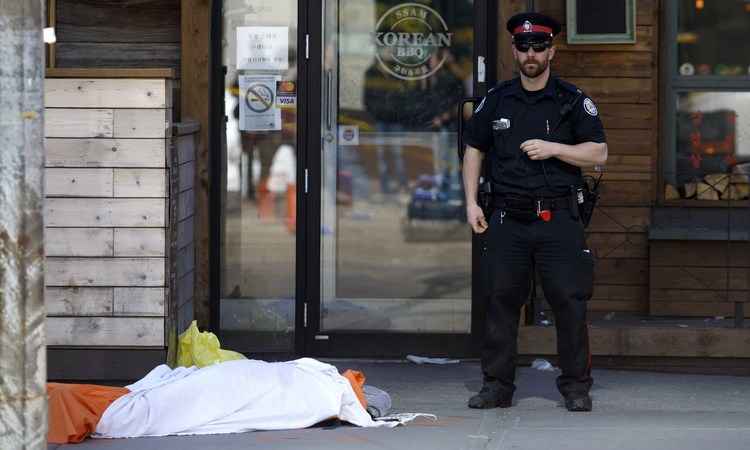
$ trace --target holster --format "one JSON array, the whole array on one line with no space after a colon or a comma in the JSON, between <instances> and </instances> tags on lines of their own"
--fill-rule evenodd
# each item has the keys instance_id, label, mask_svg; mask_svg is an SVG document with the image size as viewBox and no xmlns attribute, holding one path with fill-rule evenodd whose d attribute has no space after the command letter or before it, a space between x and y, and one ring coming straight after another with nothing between
<instances>
[{"instance_id":1,"label":"holster","mask_svg":"<svg viewBox=\"0 0 750 450\"><path fill-rule=\"evenodd\" d=\"M581 196L583 201L578 204L580 216L584 228L587 228L591 220L597 203L599 199L598 185L601 179L601 175L597 181L590 177L585 177L584 182L580 189L580 191L577 195L577 197Z\"/></svg>"},{"instance_id":2,"label":"holster","mask_svg":"<svg viewBox=\"0 0 750 450\"><path fill-rule=\"evenodd\" d=\"M492 216L494 212L495 208L493 201L493 195L492 184L489 182L480 183L478 193L478 204L482 210L486 220L489 221Z\"/></svg>"}]
</instances>

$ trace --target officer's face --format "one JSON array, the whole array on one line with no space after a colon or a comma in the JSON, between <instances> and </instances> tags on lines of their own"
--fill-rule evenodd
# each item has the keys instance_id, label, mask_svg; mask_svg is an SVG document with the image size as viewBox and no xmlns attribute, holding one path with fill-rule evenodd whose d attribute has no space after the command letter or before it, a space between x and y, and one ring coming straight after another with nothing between
<instances>
[{"instance_id":1,"label":"officer's face","mask_svg":"<svg viewBox=\"0 0 750 450\"><path fill-rule=\"evenodd\" d=\"M514 44L513 49L513 54L520 71L528 78L536 78L545 72L549 66L549 62L553 59L555 51L554 45L540 50L539 45L529 45L527 51L520 51ZM533 47L537 47L540 51L536 51ZM524 49L528 46L522 46Z\"/></svg>"}]
</instances>

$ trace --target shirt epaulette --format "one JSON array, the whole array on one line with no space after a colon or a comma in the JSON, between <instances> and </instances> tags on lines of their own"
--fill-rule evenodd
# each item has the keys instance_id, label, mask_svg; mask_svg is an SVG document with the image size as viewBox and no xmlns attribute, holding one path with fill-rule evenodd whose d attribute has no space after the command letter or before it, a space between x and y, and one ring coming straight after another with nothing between
<instances>
[{"instance_id":1,"label":"shirt epaulette","mask_svg":"<svg viewBox=\"0 0 750 450\"><path fill-rule=\"evenodd\" d=\"M480 103L474 110L475 114L480 112L483 108L488 99L493 96L500 94L502 94L505 89L511 84L512 80L508 80L500 83L493 87L489 89L485 96L482 97L482 101Z\"/></svg>"},{"instance_id":2,"label":"shirt epaulette","mask_svg":"<svg viewBox=\"0 0 750 450\"><path fill-rule=\"evenodd\" d=\"M514 80L512 79L501 82L492 88L487 92L487 97L491 94L497 94L502 93L502 91L511 86Z\"/></svg>"},{"instance_id":3,"label":"shirt epaulette","mask_svg":"<svg viewBox=\"0 0 750 450\"><path fill-rule=\"evenodd\" d=\"M557 81L558 86L567 91L573 94L578 94L583 92L576 86L571 83L568 82L558 78Z\"/></svg>"}]
</instances>

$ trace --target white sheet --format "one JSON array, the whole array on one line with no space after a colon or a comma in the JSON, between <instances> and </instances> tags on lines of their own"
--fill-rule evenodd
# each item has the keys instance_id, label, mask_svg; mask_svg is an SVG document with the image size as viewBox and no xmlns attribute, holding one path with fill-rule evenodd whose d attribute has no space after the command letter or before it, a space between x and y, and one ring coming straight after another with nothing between
<instances>
[{"instance_id":1,"label":"white sheet","mask_svg":"<svg viewBox=\"0 0 750 450\"><path fill-rule=\"evenodd\" d=\"M254 430L270 430L304 428L333 417L364 427L393 427L399 423L373 421L359 402L348 380L339 374L335 367L310 358L303 358L294 361L275 363L253 360L230 361L202 368L178 368L174 370L165 365L158 366L141 380L127 387L131 392L115 401L104 413L93 436L99 438L232 433Z\"/></svg>"}]
</instances>

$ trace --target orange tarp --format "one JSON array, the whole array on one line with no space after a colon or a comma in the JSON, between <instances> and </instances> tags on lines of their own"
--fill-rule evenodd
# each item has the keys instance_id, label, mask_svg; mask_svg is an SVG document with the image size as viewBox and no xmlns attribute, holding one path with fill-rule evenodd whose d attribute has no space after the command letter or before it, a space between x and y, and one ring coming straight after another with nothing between
<instances>
[{"instance_id":1,"label":"orange tarp","mask_svg":"<svg viewBox=\"0 0 750 450\"><path fill-rule=\"evenodd\" d=\"M363 408L367 409L367 403L363 388L366 380L365 376L362 372L354 370L348 369L342 374L350 383L360 403L362 404Z\"/></svg>"},{"instance_id":2,"label":"orange tarp","mask_svg":"<svg viewBox=\"0 0 750 450\"><path fill-rule=\"evenodd\" d=\"M110 404L123 395L130 393L127 388L84 384L47 383L49 425L48 432L48 443L60 444L81 442L89 435L94 432L101 417Z\"/></svg>"}]
</instances>

